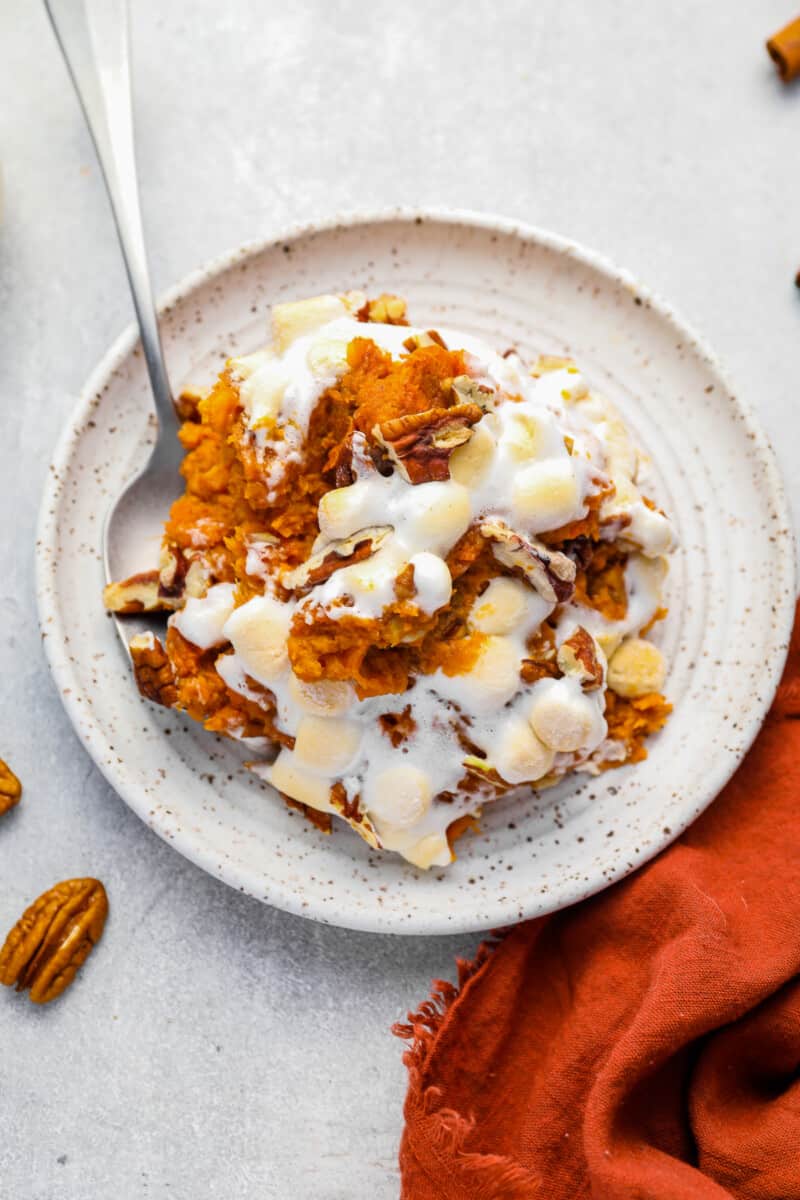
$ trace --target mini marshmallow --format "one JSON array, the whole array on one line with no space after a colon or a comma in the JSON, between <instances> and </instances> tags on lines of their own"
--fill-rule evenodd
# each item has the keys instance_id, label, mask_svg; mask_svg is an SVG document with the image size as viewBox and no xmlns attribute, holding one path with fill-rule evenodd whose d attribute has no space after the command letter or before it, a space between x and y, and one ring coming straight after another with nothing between
<instances>
[{"instance_id":1,"label":"mini marshmallow","mask_svg":"<svg viewBox=\"0 0 800 1200\"><path fill-rule=\"evenodd\" d=\"M591 393L580 399L577 409L578 414L593 425L595 433L601 441L605 455L607 472L614 477L622 475L635 479L638 466L638 454L626 427L615 406L603 396L596 393Z\"/></svg>"},{"instance_id":2,"label":"mini marshmallow","mask_svg":"<svg viewBox=\"0 0 800 1200\"><path fill-rule=\"evenodd\" d=\"M477 487L482 483L490 468L496 447L496 443L484 420L474 427L471 438L451 454L449 461L449 467L451 479L466 486Z\"/></svg>"},{"instance_id":3,"label":"mini marshmallow","mask_svg":"<svg viewBox=\"0 0 800 1200\"><path fill-rule=\"evenodd\" d=\"M535 781L547 774L552 768L555 756L554 750L544 744L522 717L513 714L502 726L498 741L492 752L492 764L504 780L512 785Z\"/></svg>"},{"instance_id":4,"label":"mini marshmallow","mask_svg":"<svg viewBox=\"0 0 800 1200\"><path fill-rule=\"evenodd\" d=\"M410 562L414 570L415 603L424 613L431 614L448 603L452 593L452 579L446 562L439 556L423 550L411 557Z\"/></svg>"},{"instance_id":5,"label":"mini marshmallow","mask_svg":"<svg viewBox=\"0 0 800 1200\"><path fill-rule=\"evenodd\" d=\"M340 776L352 766L358 754L361 740L361 728L356 722L341 718L308 715L302 718L298 726L295 738L294 755L297 762L313 773L328 776Z\"/></svg>"},{"instance_id":6,"label":"mini marshmallow","mask_svg":"<svg viewBox=\"0 0 800 1200\"><path fill-rule=\"evenodd\" d=\"M415 866L422 869L427 869L433 866L447 866L453 861L453 857L446 834L438 833L432 833L423 838L418 842L409 847L404 847L402 852L404 857Z\"/></svg>"},{"instance_id":7,"label":"mini marshmallow","mask_svg":"<svg viewBox=\"0 0 800 1200\"><path fill-rule=\"evenodd\" d=\"M468 528L472 517L470 494L466 487L452 480L427 482L408 488L408 495L403 497L404 532L409 541L421 544L432 553L445 554Z\"/></svg>"},{"instance_id":8,"label":"mini marshmallow","mask_svg":"<svg viewBox=\"0 0 800 1200\"><path fill-rule=\"evenodd\" d=\"M505 425L501 445L515 462L531 462L558 454L563 445L563 439L551 414L543 410L530 410L524 405L511 406L505 418Z\"/></svg>"},{"instance_id":9,"label":"mini marshmallow","mask_svg":"<svg viewBox=\"0 0 800 1200\"><path fill-rule=\"evenodd\" d=\"M271 427L278 419L289 379L285 365L273 356L265 359L260 367L251 374L240 384L239 395L252 427Z\"/></svg>"},{"instance_id":10,"label":"mini marshmallow","mask_svg":"<svg viewBox=\"0 0 800 1200\"><path fill-rule=\"evenodd\" d=\"M366 481L358 481L347 486L331 490L321 497L318 507L318 520L320 532L326 540L335 540L345 538L361 529L374 524L374 491Z\"/></svg>"},{"instance_id":11,"label":"mini marshmallow","mask_svg":"<svg viewBox=\"0 0 800 1200\"><path fill-rule=\"evenodd\" d=\"M330 795L331 781L309 771L299 764L290 750L283 748L271 766L256 765L255 771L281 792L293 799L320 811L327 812L335 811L330 803Z\"/></svg>"},{"instance_id":12,"label":"mini marshmallow","mask_svg":"<svg viewBox=\"0 0 800 1200\"><path fill-rule=\"evenodd\" d=\"M519 625L527 613L530 589L516 579L501 576L491 580L487 588L476 600L470 614L470 624L476 631L487 634L500 635L509 633Z\"/></svg>"},{"instance_id":13,"label":"mini marshmallow","mask_svg":"<svg viewBox=\"0 0 800 1200\"><path fill-rule=\"evenodd\" d=\"M426 772L411 765L399 765L382 771L370 781L365 797L367 812L379 823L381 831L404 830L416 825L428 812L432 799L431 781Z\"/></svg>"},{"instance_id":14,"label":"mini marshmallow","mask_svg":"<svg viewBox=\"0 0 800 1200\"><path fill-rule=\"evenodd\" d=\"M312 341L306 356L307 365L316 378L325 379L338 376L347 370L347 351L348 341L342 338L328 337L322 335Z\"/></svg>"},{"instance_id":15,"label":"mini marshmallow","mask_svg":"<svg viewBox=\"0 0 800 1200\"><path fill-rule=\"evenodd\" d=\"M284 672L288 665L287 641L289 633L291 614L289 607L268 596L256 596L235 610L224 624L223 632L226 639L230 641L246 672L260 683L268 686Z\"/></svg>"},{"instance_id":16,"label":"mini marshmallow","mask_svg":"<svg viewBox=\"0 0 800 1200\"><path fill-rule=\"evenodd\" d=\"M301 680L292 672L289 677L288 688L290 697L295 704L305 712L316 716L327 717L339 716L348 711L356 702L356 696L351 684L345 681L323 680L312 682Z\"/></svg>"},{"instance_id":17,"label":"mini marshmallow","mask_svg":"<svg viewBox=\"0 0 800 1200\"><path fill-rule=\"evenodd\" d=\"M624 531L625 539L635 543L646 557L658 557L667 553L672 545L672 529L669 521L662 513L653 510L642 502L635 505L631 511L632 522Z\"/></svg>"},{"instance_id":18,"label":"mini marshmallow","mask_svg":"<svg viewBox=\"0 0 800 1200\"><path fill-rule=\"evenodd\" d=\"M654 692L660 692L663 688L666 676L666 666L663 654L653 643L641 638L630 638L622 643L611 658L608 671L608 685L616 693L625 698L633 698Z\"/></svg>"},{"instance_id":19,"label":"mini marshmallow","mask_svg":"<svg viewBox=\"0 0 800 1200\"><path fill-rule=\"evenodd\" d=\"M203 651L225 643L228 639L222 630L234 609L235 585L228 583L212 586L202 598L190 597L186 600L184 607L171 618L171 623L185 639Z\"/></svg>"},{"instance_id":20,"label":"mini marshmallow","mask_svg":"<svg viewBox=\"0 0 800 1200\"><path fill-rule=\"evenodd\" d=\"M294 340L309 333L335 319L347 315L347 307L339 297L334 295L322 295L304 300L273 305L271 319L274 343L278 353L283 353Z\"/></svg>"},{"instance_id":21,"label":"mini marshmallow","mask_svg":"<svg viewBox=\"0 0 800 1200\"><path fill-rule=\"evenodd\" d=\"M570 752L590 749L601 740L605 733L605 725L593 700L581 691L580 685L576 681L565 678L541 680L534 688L528 718L533 731L545 745L558 752Z\"/></svg>"},{"instance_id":22,"label":"mini marshmallow","mask_svg":"<svg viewBox=\"0 0 800 1200\"><path fill-rule=\"evenodd\" d=\"M436 678L436 689L439 694L449 696L465 710L480 714L493 712L505 705L515 694L520 685L519 673L522 653L510 638L498 636L486 636L477 659L468 673L445 677L440 671Z\"/></svg>"},{"instance_id":23,"label":"mini marshmallow","mask_svg":"<svg viewBox=\"0 0 800 1200\"><path fill-rule=\"evenodd\" d=\"M555 529L584 515L585 508L581 500L571 458L565 454L562 458L549 459L529 465L518 472L513 481L511 492L512 504L515 514L530 532L536 533Z\"/></svg>"}]
</instances>

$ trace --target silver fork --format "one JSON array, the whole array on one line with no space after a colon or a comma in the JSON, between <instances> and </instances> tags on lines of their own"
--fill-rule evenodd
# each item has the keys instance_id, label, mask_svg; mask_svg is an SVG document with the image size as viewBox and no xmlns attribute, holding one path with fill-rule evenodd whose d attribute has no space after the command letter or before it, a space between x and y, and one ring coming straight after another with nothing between
<instances>
[{"instance_id":1,"label":"silver fork","mask_svg":"<svg viewBox=\"0 0 800 1200\"><path fill-rule=\"evenodd\" d=\"M157 437L149 458L140 472L125 484L106 516L103 534L103 557L107 583L153 567L161 532L170 503L180 492L179 466L183 455L176 435L177 423L150 282L139 204L132 115L127 0L43 0L89 127L106 185L134 303L158 424ZM164 623L156 614L113 619L127 653L129 636Z\"/></svg>"}]
</instances>

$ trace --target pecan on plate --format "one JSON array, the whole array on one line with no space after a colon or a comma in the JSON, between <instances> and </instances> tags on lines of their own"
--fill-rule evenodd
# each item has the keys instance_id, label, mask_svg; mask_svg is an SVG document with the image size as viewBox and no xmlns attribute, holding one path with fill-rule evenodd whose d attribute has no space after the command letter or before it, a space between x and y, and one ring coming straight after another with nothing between
<instances>
[{"instance_id":1,"label":"pecan on plate","mask_svg":"<svg viewBox=\"0 0 800 1200\"><path fill-rule=\"evenodd\" d=\"M406 314L406 302L401 298L389 293L384 293L375 299L367 301L365 307L366 320L373 323L380 323L398 325L407 325ZM358 312L361 315L363 309Z\"/></svg>"},{"instance_id":2,"label":"pecan on plate","mask_svg":"<svg viewBox=\"0 0 800 1200\"><path fill-rule=\"evenodd\" d=\"M125 615L144 612L175 611L183 607L187 596L200 596L204 594L209 582L210 573L205 563L198 557L188 557L178 546L166 546L162 548L158 569L136 574L124 580L110 583L104 588L103 598L106 609L119 615Z\"/></svg>"},{"instance_id":3,"label":"pecan on plate","mask_svg":"<svg viewBox=\"0 0 800 1200\"><path fill-rule=\"evenodd\" d=\"M571 635L561 643L557 653L557 665L564 675L571 676L579 680L584 691L594 691L603 685L603 666L598 654L598 646L591 634L582 626L577 626Z\"/></svg>"},{"instance_id":4,"label":"pecan on plate","mask_svg":"<svg viewBox=\"0 0 800 1200\"><path fill-rule=\"evenodd\" d=\"M180 581L180 586L174 586L174 590L164 588L161 578L161 572L156 570L134 574L126 580L109 583L103 590L103 601L106 609L118 615L126 615L145 612L174 611L183 606L185 570ZM171 571L171 563L166 570Z\"/></svg>"},{"instance_id":5,"label":"pecan on plate","mask_svg":"<svg viewBox=\"0 0 800 1200\"><path fill-rule=\"evenodd\" d=\"M36 900L25 912L8 935L0 953L0 983L9 986L16 984L17 992L29 988L31 1002L42 1004L56 998L66 989L102 934L108 910L107 894L102 884L93 878L67 880L55 885Z\"/></svg>"},{"instance_id":6,"label":"pecan on plate","mask_svg":"<svg viewBox=\"0 0 800 1200\"><path fill-rule=\"evenodd\" d=\"M498 562L514 570L519 570L544 599L551 603L563 603L569 601L574 593L576 573L576 564L563 553L551 549L535 539L529 539L515 532L501 520L483 522L479 527L481 535L492 544L492 551Z\"/></svg>"},{"instance_id":7,"label":"pecan on plate","mask_svg":"<svg viewBox=\"0 0 800 1200\"><path fill-rule=\"evenodd\" d=\"M160 640L151 631L134 636L128 643L133 665L135 679L140 692L145 698L166 707L173 707L178 698L174 675L170 661Z\"/></svg>"},{"instance_id":8,"label":"pecan on plate","mask_svg":"<svg viewBox=\"0 0 800 1200\"><path fill-rule=\"evenodd\" d=\"M472 434L472 428L484 415L479 405L469 403L446 408L435 408L389 420L374 426L372 436L382 446L407 482L417 484L434 480L442 481L450 479L449 457L456 448L468 441Z\"/></svg>"},{"instance_id":9,"label":"pecan on plate","mask_svg":"<svg viewBox=\"0 0 800 1200\"><path fill-rule=\"evenodd\" d=\"M0 816L10 810L19 802L22 791L21 783L14 773L2 759L0 759Z\"/></svg>"},{"instance_id":10,"label":"pecan on plate","mask_svg":"<svg viewBox=\"0 0 800 1200\"><path fill-rule=\"evenodd\" d=\"M367 527L348 537L330 542L299 566L285 573L280 581L284 588L302 594L328 579L336 570L364 560L374 554L391 530L392 526L374 526Z\"/></svg>"}]
</instances>

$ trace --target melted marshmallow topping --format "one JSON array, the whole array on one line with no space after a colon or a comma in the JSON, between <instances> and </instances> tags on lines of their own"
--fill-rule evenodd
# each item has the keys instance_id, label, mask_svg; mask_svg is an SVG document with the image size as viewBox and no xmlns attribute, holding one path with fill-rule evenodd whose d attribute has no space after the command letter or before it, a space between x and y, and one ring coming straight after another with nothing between
<instances>
[{"instance_id":1,"label":"melted marshmallow topping","mask_svg":"<svg viewBox=\"0 0 800 1200\"><path fill-rule=\"evenodd\" d=\"M398 574L413 566L414 605L431 615L450 601L452 584L446 557L469 527L498 522L529 541L586 517L589 497L604 493L600 515L631 550L625 569L627 614L616 622L575 601L560 604L555 632L556 650L581 627L590 634L605 684L608 657L652 620L659 608L671 527L664 516L645 503L637 487L638 456L617 413L570 364L533 377L516 354L501 356L473 336L439 329L448 348L465 350L469 373L486 399L484 414L449 460L450 479L411 484L397 468L387 476L375 470L366 453L353 458L354 482L324 494L318 508L319 533L312 554L365 530L382 530L369 557L342 567L298 597L283 600L254 546L246 570L264 584L264 594L235 607L232 585L219 583L171 618L183 636L202 649L230 642L234 653L220 656L217 667L227 686L258 702L248 677L273 693L277 728L294 738L294 749L281 748L274 762L255 765L254 770L286 795L322 811L342 811L331 795L334 783L361 815L346 818L371 844L394 850L422 868L451 862L447 826L478 808L477 797L460 787L467 771L491 773L510 787L547 780L587 762L606 740L604 686L587 691L578 671L527 683L520 677L527 644L558 606L552 595L516 574L494 577L468 616L471 631L483 636L477 657L466 673L419 675L403 695L358 699L350 683L326 680L311 684L294 676L286 650L291 622L348 616L376 621L395 600ZM352 316L347 300L332 296L276 309L273 347L231 362L252 443L263 456L268 487L276 487L289 463L300 462L310 418L319 397L347 370L347 346L355 338L368 338L399 360L408 337L422 332L408 327L361 323ZM399 748L386 736L379 717L408 708L411 730ZM478 755L464 748L464 729Z\"/></svg>"}]
</instances>

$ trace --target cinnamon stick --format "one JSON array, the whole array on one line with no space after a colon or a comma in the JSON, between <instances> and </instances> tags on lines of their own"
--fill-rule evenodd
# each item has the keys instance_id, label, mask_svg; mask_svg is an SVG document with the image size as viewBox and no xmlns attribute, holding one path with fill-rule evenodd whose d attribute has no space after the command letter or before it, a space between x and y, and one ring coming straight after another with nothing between
<instances>
[{"instance_id":1,"label":"cinnamon stick","mask_svg":"<svg viewBox=\"0 0 800 1200\"><path fill-rule=\"evenodd\" d=\"M770 38L766 44L767 50L775 63L779 74L783 82L789 82L800 74L800 16Z\"/></svg>"}]
</instances>

